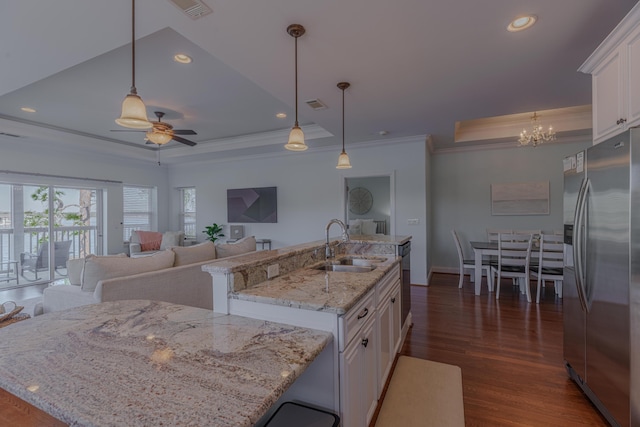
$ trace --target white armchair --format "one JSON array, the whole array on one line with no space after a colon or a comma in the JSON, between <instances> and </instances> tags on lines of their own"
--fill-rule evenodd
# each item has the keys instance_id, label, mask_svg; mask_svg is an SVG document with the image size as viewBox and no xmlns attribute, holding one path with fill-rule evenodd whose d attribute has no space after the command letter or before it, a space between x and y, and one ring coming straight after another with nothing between
<instances>
[{"instance_id":1,"label":"white armchair","mask_svg":"<svg viewBox=\"0 0 640 427\"><path fill-rule=\"evenodd\" d=\"M172 246L184 246L184 231L169 231L162 233L157 232L155 235L155 240L160 243L154 243L154 232L142 232L142 238L139 230L133 230L129 242L129 255L134 258L137 257L150 256L157 252L168 248Z\"/></svg>"}]
</instances>

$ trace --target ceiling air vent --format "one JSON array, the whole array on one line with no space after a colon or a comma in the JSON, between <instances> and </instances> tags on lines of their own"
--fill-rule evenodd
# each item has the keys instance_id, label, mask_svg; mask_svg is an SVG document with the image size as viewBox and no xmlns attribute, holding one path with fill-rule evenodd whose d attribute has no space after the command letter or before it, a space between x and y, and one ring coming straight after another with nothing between
<instances>
[{"instance_id":1,"label":"ceiling air vent","mask_svg":"<svg viewBox=\"0 0 640 427\"><path fill-rule=\"evenodd\" d=\"M169 2L173 4L181 10L188 16L193 19L197 19L208 14L212 13L212 9L201 1L199 0L169 0Z\"/></svg>"},{"instance_id":2,"label":"ceiling air vent","mask_svg":"<svg viewBox=\"0 0 640 427\"><path fill-rule=\"evenodd\" d=\"M326 105L322 103L323 102L318 99L313 99L305 101L305 103L315 110L320 110L325 109L328 107Z\"/></svg>"}]
</instances>

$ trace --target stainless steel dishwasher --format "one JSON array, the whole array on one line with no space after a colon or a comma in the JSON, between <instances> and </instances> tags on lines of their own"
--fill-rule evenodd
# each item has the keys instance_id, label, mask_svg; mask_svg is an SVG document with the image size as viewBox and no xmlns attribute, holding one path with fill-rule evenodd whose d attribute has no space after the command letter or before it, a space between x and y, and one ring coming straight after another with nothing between
<instances>
[{"instance_id":1,"label":"stainless steel dishwasher","mask_svg":"<svg viewBox=\"0 0 640 427\"><path fill-rule=\"evenodd\" d=\"M410 286L411 282L410 267L411 240L398 246L398 256L402 257L401 264L401 287L402 301L401 312L402 326L404 329L404 326L411 308L411 293Z\"/></svg>"}]
</instances>

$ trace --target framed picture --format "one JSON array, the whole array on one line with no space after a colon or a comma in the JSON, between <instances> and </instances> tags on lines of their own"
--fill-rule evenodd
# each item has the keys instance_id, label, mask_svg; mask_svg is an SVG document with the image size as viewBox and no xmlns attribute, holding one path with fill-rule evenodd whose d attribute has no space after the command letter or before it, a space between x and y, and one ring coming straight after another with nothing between
<instances>
[{"instance_id":1,"label":"framed picture","mask_svg":"<svg viewBox=\"0 0 640 427\"><path fill-rule=\"evenodd\" d=\"M260 188L227 189L227 199L228 223L277 223L277 187L264 187Z\"/></svg>"},{"instance_id":2,"label":"framed picture","mask_svg":"<svg viewBox=\"0 0 640 427\"><path fill-rule=\"evenodd\" d=\"M242 225L230 225L230 236L228 236L232 239L240 239L244 237L244 226Z\"/></svg>"},{"instance_id":3,"label":"framed picture","mask_svg":"<svg viewBox=\"0 0 640 427\"><path fill-rule=\"evenodd\" d=\"M491 203L492 215L549 215L549 181L541 182L516 183L508 184L491 184Z\"/></svg>"}]
</instances>

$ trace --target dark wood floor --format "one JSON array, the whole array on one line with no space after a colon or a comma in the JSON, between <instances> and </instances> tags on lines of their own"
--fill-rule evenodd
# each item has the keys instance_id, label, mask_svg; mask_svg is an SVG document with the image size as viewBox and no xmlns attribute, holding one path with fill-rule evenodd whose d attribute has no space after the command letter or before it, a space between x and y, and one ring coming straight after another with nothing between
<instances>
[{"instance_id":1,"label":"dark wood floor","mask_svg":"<svg viewBox=\"0 0 640 427\"><path fill-rule=\"evenodd\" d=\"M412 286L412 306L413 324L400 354L461 366L462 372L466 426L604 426L608 425L579 389L568 377L563 365L562 299L556 297L551 283L548 287L540 304L530 304L513 286L511 280L502 281L500 300L495 301L495 294L488 295L484 285L481 296L474 296L474 286L466 275L463 289L458 289L458 275L435 274L429 287Z\"/></svg>"}]
</instances>

